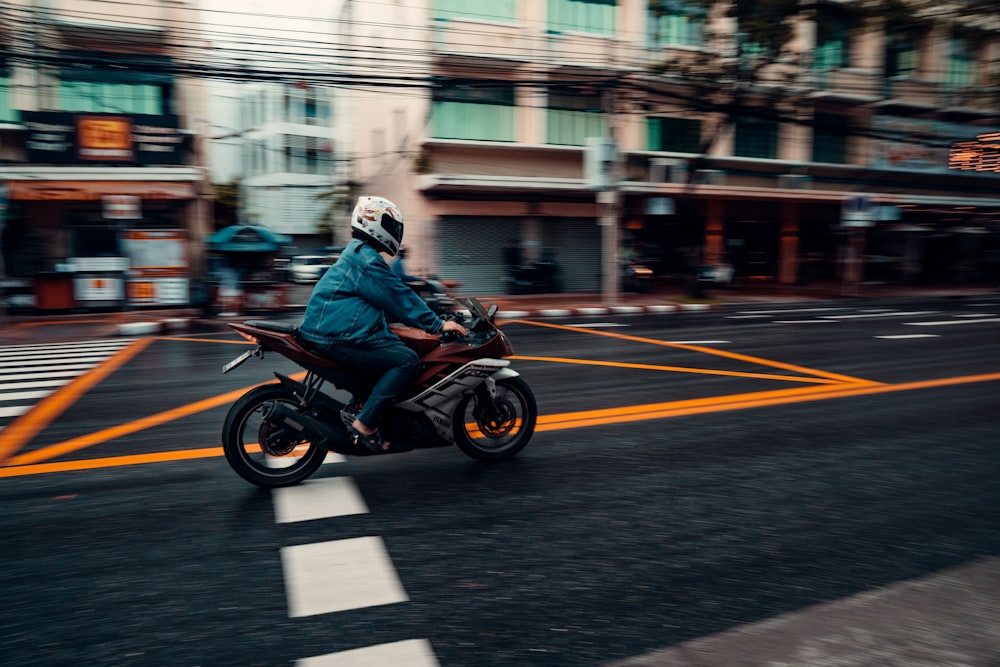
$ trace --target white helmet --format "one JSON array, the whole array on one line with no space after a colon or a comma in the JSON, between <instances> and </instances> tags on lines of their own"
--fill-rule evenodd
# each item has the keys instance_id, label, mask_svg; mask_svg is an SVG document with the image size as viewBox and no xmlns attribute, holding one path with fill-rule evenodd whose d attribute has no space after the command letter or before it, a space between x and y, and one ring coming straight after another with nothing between
<instances>
[{"instance_id":1,"label":"white helmet","mask_svg":"<svg viewBox=\"0 0 1000 667\"><path fill-rule=\"evenodd\" d=\"M352 214L351 225L355 235L361 235L363 239L372 241L393 257L398 251L403 235L403 215L397 206L387 199L376 196L360 196Z\"/></svg>"}]
</instances>

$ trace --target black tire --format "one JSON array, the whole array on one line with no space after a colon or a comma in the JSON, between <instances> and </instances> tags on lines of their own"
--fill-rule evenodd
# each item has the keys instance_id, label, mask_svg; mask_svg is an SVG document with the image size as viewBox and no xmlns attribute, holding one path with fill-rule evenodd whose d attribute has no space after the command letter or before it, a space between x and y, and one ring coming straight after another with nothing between
<instances>
[{"instance_id":1,"label":"black tire","mask_svg":"<svg viewBox=\"0 0 1000 667\"><path fill-rule=\"evenodd\" d=\"M293 404L298 402L279 384L269 384L252 389L235 402L227 414L222 431L222 442L227 461L234 471L247 481L265 488L285 487L297 484L311 476L323 462L327 452L317 445L297 438L279 425L263 419L262 408L273 400Z\"/></svg>"},{"instance_id":2,"label":"black tire","mask_svg":"<svg viewBox=\"0 0 1000 667\"><path fill-rule=\"evenodd\" d=\"M495 402L503 417L498 423L489 423L478 411L475 395L466 396L459 404L454 415L454 436L456 445L468 456L481 461L498 461L512 458L527 445L533 434L537 417L537 407L534 395L527 383L519 377L497 380Z\"/></svg>"}]
</instances>

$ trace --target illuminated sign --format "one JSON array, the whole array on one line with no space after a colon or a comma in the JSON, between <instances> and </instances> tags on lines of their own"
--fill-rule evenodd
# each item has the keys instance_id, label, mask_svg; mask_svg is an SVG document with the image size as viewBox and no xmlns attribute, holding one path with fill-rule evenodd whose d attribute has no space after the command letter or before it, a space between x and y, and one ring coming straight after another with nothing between
<instances>
[{"instance_id":1,"label":"illuminated sign","mask_svg":"<svg viewBox=\"0 0 1000 667\"><path fill-rule=\"evenodd\" d=\"M76 120L77 132L77 156L82 160L105 161L134 161L131 119L122 117L86 116L78 116Z\"/></svg>"},{"instance_id":2,"label":"illuminated sign","mask_svg":"<svg viewBox=\"0 0 1000 667\"><path fill-rule=\"evenodd\" d=\"M975 140L961 141L952 143L949 158L949 169L965 171L1000 173L1000 132L991 132L978 135Z\"/></svg>"}]
</instances>

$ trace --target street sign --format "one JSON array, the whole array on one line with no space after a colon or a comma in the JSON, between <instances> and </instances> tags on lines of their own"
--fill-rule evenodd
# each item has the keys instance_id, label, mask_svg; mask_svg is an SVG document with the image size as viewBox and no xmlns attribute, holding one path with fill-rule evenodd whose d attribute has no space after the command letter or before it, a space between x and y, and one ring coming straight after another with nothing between
<instances>
[{"instance_id":1,"label":"street sign","mask_svg":"<svg viewBox=\"0 0 1000 667\"><path fill-rule=\"evenodd\" d=\"M853 195L844 201L842 208L842 219L841 224L845 227L870 227L874 224L875 214L875 208L869 196L863 194L859 195Z\"/></svg>"}]
</instances>

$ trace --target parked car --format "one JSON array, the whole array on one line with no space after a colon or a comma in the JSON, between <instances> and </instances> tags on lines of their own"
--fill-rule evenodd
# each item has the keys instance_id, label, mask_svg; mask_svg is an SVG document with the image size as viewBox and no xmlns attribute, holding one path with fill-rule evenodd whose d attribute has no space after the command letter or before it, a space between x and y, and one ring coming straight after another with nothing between
<instances>
[{"instance_id":1,"label":"parked car","mask_svg":"<svg viewBox=\"0 0 1000 667\"><path fill-rule=\"evenodd\" d=\"M287 267L289 281L297 283L311 283L316 282L335 261L326 255L301 255L292 257Z\"/></svg>"}]
</instances>

